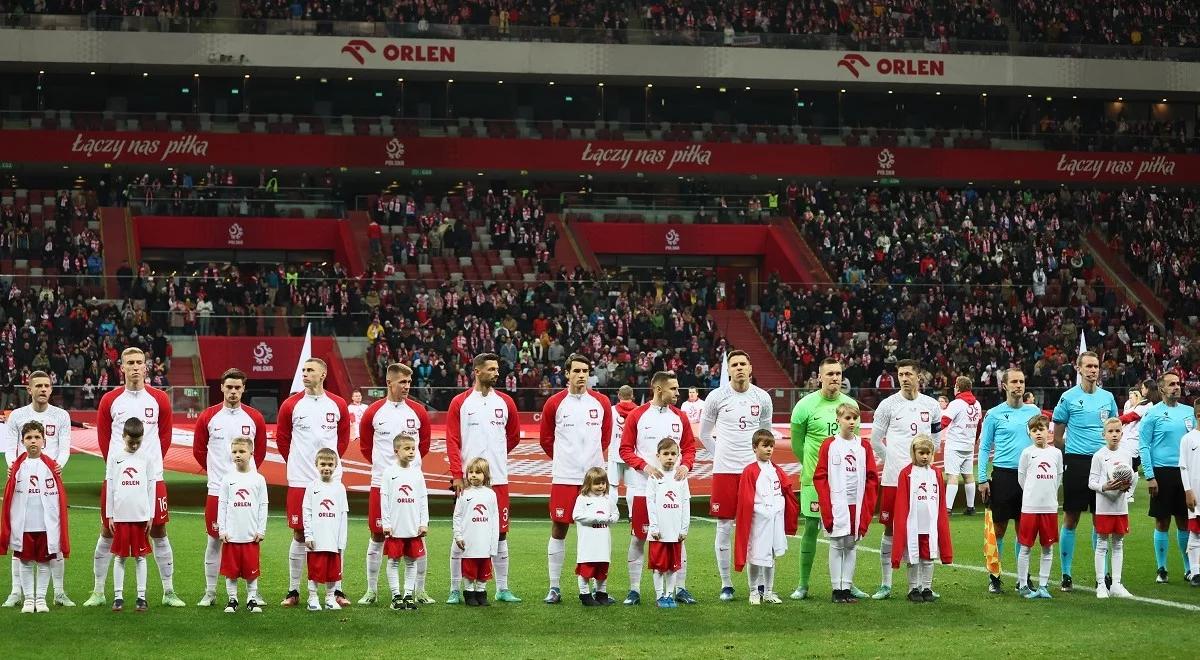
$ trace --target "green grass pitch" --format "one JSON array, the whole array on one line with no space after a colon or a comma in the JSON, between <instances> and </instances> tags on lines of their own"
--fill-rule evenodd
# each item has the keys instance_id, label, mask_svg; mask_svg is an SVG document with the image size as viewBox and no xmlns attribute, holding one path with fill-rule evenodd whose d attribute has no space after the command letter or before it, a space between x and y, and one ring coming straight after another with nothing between
<instances>
[{"instance_id":1,"label":"green grass pitch","mask_svg":"<svg viewBox=\"0 0 1200 660\"><path fill-rule=\"evenodd\" d=\"M912 604L902 599L905 570L896 571L897 596L891 600L838 607L830 603L825 544L819 545L810 601L786 601L798 578L797 541L780 563L775 584L786 602L779 606L749 606L743 574L735 574L738 601L721 604L712 547L714 528L709 520L697 517L691 530L688 586L702 603L667 611L654 609L648 570L643 581L643 604L639 607L581 608L576 598L571 542L563 577L564 604L554 607L540 603L547 589L545 548L549 527L538 506L513 521L510 536L512 589L526 601L478 609L433 604L416 612L390 611L384 603L337 612L285 610L277 605L286 588L288 531L281 515L272 516L263 550L262 592L268 606L260 616L192 607L203 593L203 520L200 508L175 507L169 528L176 561L176 588L190 607L174 610L160 606L161 589L155 567L149 568L149 613L113 613L106 608L54 608L50 614L22 615L13 609L0 610L0 650L6 658L59 652L75 657L162 655L173 658L264 657L281 654L334 657L561 657L568 654L602 657L971 657L1065 656L1102 653L1109 657L1194 657L1195 623L1200 615L1200 590L1183 585L1181 560L1172 540L1169 585L1155 585L1150 521L1144 514L1146 495L1143 486L1133 507L1131 535L1126 542L1126 585L1137 596L1154 600L1098 601L1090 591L1053 592L1054 600L1026 602L1011 592L1012 578L1005 578L1008 594L988 595L982 565L982 516L951 518L957 566L938 566L934 582L942 600L933 604ZM102 471L99 460L76 455L63 476L70 493L73 555L67 565L68 594L81 604L91 590L91 557L97 534L95 500ZM365 586L364 556L367 535L360 505L355 508L345 569L347 595L357 601ZM444 600L448 582L449 521L441 517L431 526L429 593ZM860 549L856 583L871 592L879 581L878 547L881 528L876 525ZM625 565L627 522L614 528L614 558L609 592L620 599L628 588ZM1093 584L1089 521L1082 522L1074 571L1075 585ZM169 482L199 488L203 478L171 473ZM1003 559L1006 573L1015 570L1011 544ZM1051 577L1057 585L1058 560ZM224 598L223 578L217 592Z\"/></svg>"}]
</instances>

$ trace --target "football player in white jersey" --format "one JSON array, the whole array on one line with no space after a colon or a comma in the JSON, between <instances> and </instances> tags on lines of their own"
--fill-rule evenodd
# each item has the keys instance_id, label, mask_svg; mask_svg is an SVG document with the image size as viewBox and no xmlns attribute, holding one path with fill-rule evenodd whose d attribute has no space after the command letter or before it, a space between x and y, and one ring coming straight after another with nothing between
<instances>
[{"instance_id":1,"label":"football player in white jersey","mask_svg":"<svg viewBox=\"0 0 1200 660\"><path fill-rule=\"evenodd\" d=\"M911 443L918 435L928 435L936 440L941 429L942 412L936 400L920 392L919 362L910 358L897 361L897 375L901 390L883 400L875 412L872 429L871 441L878 460L882 460L880 522L885 526L881 544L881 586L871 598L878 600L889 598L891 594L892 574L892 516L899 474L902 469L911 463Z\"/></svg>"},{"instance_id":2,"label":"football player in white jersey","mask_svg":"<svg viewBox=\"0 0 1200 660\"><path fill-rule=\"evenodd\" d=\"M712 391L705 400L699 433L700 440L713 455L713 469L710 513L717 521L714 549L722 587L719 598L723 601L732 601L735 596L732 580L732 556L735 514L738 508L739 482L745 468L756 461L752 445L753 434L760 429L770 430L773 412L773 401L768 393L751 383L752 367L748 353L741 350L733 350L727 356L730 384Z\"/></svg>"},{"instance_id":3,"label":"football player in white jersey","mask_svg":"<svg viewBox=\"0 0 1200 660\"><path fill-rule=\"evenodd\" d=\"M42 452L55 461L61 470L69 460L71 448L71 420L67 411L49 403L52 392L52 380L45 371L34 371L28 376L27 389L31 400L30 404L12 411L8 417L8 425L0 434L4 441L7 465L11 466L25 450L19 435L25 424L31 421L40 422L44 428L45 445ZM61 553L50 561L51 571L55 594L54 603L61 606L75 606L64 591L63 581L65 566L65 560ZM12 592L4 603L4 607L14 607L24 602L19 576L20 560L14 557L12 561Z\"/></svg>"},{"instance_id":4,"label":"football player in white jersey","mask_svg":"<svg viewBox=\"0 0 1200 660\"><path fill-rule=\"evenodd\" d=\"M966 509L964 515L974 515L975 487L973 459L982 417L982 410L972 391L973 382L968 376L958 376L955 385L955 398L944 407L941 422L945 432L944 470L946 477L945 505L948 511L952 511L961 479L964 484Z\"/></svg>"},{"instance_id":5,"label":"football player in white jersey","mask_svg":"<svg viewBox=\"0 0 1200 660\"><path fill-rule=\"evenodd\" d=\"M705 406L705 401L700 398L698 389L694 387L688 389L688 398L680 407L687 417L693 428L693 432L697 432L701 421Z\"/></svg>"}]
</instances>

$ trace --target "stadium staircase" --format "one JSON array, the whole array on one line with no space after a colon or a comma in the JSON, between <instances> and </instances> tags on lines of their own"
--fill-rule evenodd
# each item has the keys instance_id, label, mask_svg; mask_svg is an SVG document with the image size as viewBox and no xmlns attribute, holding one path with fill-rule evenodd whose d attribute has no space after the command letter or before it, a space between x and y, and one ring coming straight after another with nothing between
<instances>
[{"instance_id":1,"label":"stadium staircase","mask_svg":"<svg viewBox=\"0 0 1200 660\"><path fill-rule=\"evenodd\" d=\"M832 282L832 280L819 259L803 237L793 221L787 217L775 217L770 220L771 224L781 229L781 234L788 244L786 246L793 255L798 258L803 267L801 274L802 278L807 274L808 278L802 282L807 284Z\"/></svg>"},{"instance_id":2,"label":"stadium staircase","mask_svg":"<svg viewBox=\"0 0 1200 660\"><path fill-rule=\"evenodd\" d=\"M775 402L775 412L784 411L789 399L785 390L796 387L787 371L779 362L745 310L727 310L713 309L708 312L715 322L720 333L726 337L728 345L733 349L745 350L750 356L754 369L754 379L756 384L771 394Z\"/></svg>"},{"instance_id":3,"label":"stadium staircase","mask_svg":"<svg viewBox=\"0 0 1200 660\"><path fill-rule=\"evenodd\" d=\"M102 207L100 211L100 237L104 251L103 268L105 279L105 298L114 299L119 295L119 291L116 274L122 263L128 262L133 268L138 261L134 245L134 234L132 228L132 221L127 208L115 207Z\"/></svg>"},{"instance_id":4,"label":"stadium staircase","mask_svg":"<svg viewBox=\"0 0 1200 660\"><path fill-rule=\"evenodd\" d=\"M1095 228L1086 233L1085 239L1093 254L1098 271L1109 286L1115 287L1124 299L1134 307L1141 305L1152 320L1161 327L1166 319L1166 303L1156 295L1150 287L1133 273L1122 257L1110 247L1102 234Z\"/></svg>"}]
</instances>

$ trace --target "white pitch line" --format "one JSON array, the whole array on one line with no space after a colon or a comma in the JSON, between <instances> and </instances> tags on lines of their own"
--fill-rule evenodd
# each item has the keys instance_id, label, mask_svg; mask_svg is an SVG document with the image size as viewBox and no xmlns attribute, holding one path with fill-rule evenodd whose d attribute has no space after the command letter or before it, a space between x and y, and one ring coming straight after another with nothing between
<instances>
[{"instance_id":1,"label":"white pitch line","mask_svg":"<svg viewBox=\"0 0 1200 660\"><path fill-rule=\"evenodd\" d=\"M1187 611L1200 612L1200 605L1196 605L1160 599L1138 596L1122 599L1180 609ZM988 569L982 566L956 563L951 563L946 566L988 574ZM873 548L858 544L857 548L878 555L881 551L877 548ZM1084 586L1074 586L1075 590L1095 593L1095 589ZM715 519L705 517L693 516L693 520L715 523ZM1015 573L1006 571L1003 575L1014 578L1018 577ZM828 544L828 540L824 538L818 538L819 543Z\"/></svg>"}]
</instances>

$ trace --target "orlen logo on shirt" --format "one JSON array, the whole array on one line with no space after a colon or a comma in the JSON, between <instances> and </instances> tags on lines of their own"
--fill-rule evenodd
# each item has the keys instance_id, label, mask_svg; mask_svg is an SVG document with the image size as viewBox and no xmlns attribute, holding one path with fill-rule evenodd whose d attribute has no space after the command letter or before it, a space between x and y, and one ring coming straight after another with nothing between
<instances>
[{"instance_id":1,"label":"orlen logo on shirt","mask_svg":"<svg viewBox=\"0 0 1200 660\"><path fill-rule=\"evenodd\" d=\"M138 486L142 485L140 480L138 478L138 470L134 467L130 466L125 468L122 472L124 478L121 482L121 485L126 486Z\"/></svg>"},{"instance_id":2,"label":"orlen logo on shirt","mask_svg":"<svg viewBox=\"0 0 1200 660\"><path fill-rule=\"evenodd\" d=\"M472 522L477 523L487 523L488 521L486 505L479 503L474 506L473 510L477 514L472 518Z\"/></svg>"},{"instance_id":3,"label":"orlen logo on shirt","mask_svg":"<svg viewBox=\"0 0 1200 660\"><path fill-rule=\"evenodd\" d=\"M334 504L332 500L328 499L325 499L320 502L319 506L326 510L318 512L318 517L325 518L331 518L336 517L336 513L333 510Z\"/></svg>"},{"instance_id":4,"label":"orlen logo on shirt","mask_svg":"<svg viewBox=\"0 0 1200 660\"><path fill-rule=\"evenodd\" d=\"M1039 473L1036 476L1037 479L1052 479L1056 476L1051 473L1051 465L1047 462L1043 461L1038 464Z\"/></svg>"},{"instance_id":5,"label":"orlen logo on shirt","mask_svg":"<svg viewBox=\"0 0 1200 660\"><path fill-rule=\"evenodd\" d=\"M845 471L848 472L857 472L856 458L854 454L848 454L844 456L844 461L846 466Z\"/></svg>"},{"instance_id":6,"label":"orlen logo on shirt","mask_svg":"<svg viewBox=\"0 0 1200 660\"><path fill-rule=\"evenodd\" d=\"M928 500L928 491L926 483L920 483L917 487L918 494L916 499L919 501L924 501Z\"/></svg>"},{"instance_id":7,"label":"orlen logo on shirt","mask_svg":"<svg viewBox=\"0 0 1200 660\"><path fill-rule=\"evenodd\" d=\"M401 484L397 489L402 494L396 499L397 503L406 504L415 504L415 498L411 497L412 487L406 484Z\"/></svg>"},{"instance_id":8,"label":"orlen logo on shirt","mask_svg":"<svg viewBox=\"0 0 1200 660\"><path fill-rule=\"evenodd\" d=\"M663 509L677 509L681 508L680 504L676 502L676 496L674 491L666 491L664 494L664 498L669 501L663 504Z\"/></svg>"}]
</instances>

